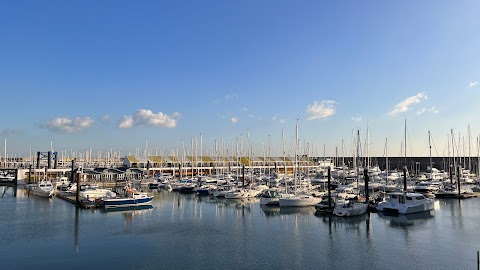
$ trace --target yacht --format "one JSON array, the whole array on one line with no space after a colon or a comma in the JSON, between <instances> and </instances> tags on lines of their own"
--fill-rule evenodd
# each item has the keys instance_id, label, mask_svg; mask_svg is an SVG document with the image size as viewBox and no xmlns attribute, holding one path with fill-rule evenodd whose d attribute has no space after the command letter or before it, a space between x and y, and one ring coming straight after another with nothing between
<instances>
[{"instance_id":1,"label":"yacht","mask_svg":"<svg viewBox=\"0 0 480 270\"><path fill-rule=\"evenodd\" d=\"M30 191L36 196L48 198L52 197L54 195L55 189L53 185L50 181L46 180L43 180L39 182L30 186Z\"/></svg>"},{"instance_id":2,"label":"yacht","mask_svg":"<svg viewBox=\"0 0 480 270\"><path fill-rule=\"evenodd\" d=\"M434 199L426 198L422 193L417 193L393 192L395 193L390 193L388 199L379 203L377 207L376 206L377 211L386 212L391 212L401 214L407 214L423 212L433 210L434 206Z\"/></svg>"},{"instance_id":3,"label":"yacht","mask_svg":"<svg viewBox=\"0 0 480 270\"><path fill-rule=\"evenodd\" d=\"M280 207L297 207L310 206L314 206L319 203L322 199L321 197L317 197L309 195L293 195L295 196L283 197L279 199L279 203Z\"/></svg>"},{"instance_id":4,"label":"yacht","mask_svg":"<svg viewBox=\"0 0 480 270\"><path fill-rule=\"evenodd\" d=\"M333 209L333 214L337 216L344 217L358 216L366 213L368 209L368 203L364 202L360 202L356 201L357 202L348 202L348 203L335 206L334 211Z\"/></svg>"}]
</instances>

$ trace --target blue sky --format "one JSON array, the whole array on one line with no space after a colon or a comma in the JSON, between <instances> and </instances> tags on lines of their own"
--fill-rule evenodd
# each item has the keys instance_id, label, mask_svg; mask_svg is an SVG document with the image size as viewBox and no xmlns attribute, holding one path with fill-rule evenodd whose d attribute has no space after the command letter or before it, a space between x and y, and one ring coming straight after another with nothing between
<instances>
[{"instance_id":1,"label":"blue sky","mask_svg":"<svg viewBox=\"0 0 480 270\"><path fill-rule=\"evenodd\" d=\"M0 1L0 88L3 95L0 133L7 141L7 155L25 155L32 151L49 151L52 144L55 151L117 150L125 154L143 152L146 141L150 152L190 149L194 137L199 148L201 134L203 152L212 152L216 142L230 149L241 139L243 145L252 144L256 155L262 155L269 145L274 155L281 155L282 129L285 134L285 148L290 151L298 117L300 143L316 155L334 155L336 146L340 155L343 141L346 155L351 155L352 133L359 129L362 144L369 133L369 154L383 157L386 139L389 156L400 156L405 118L407 122L407 154L428 156L428 130L435 144L433 156L447 154L447 141L452 129L457 143L466 141L457 148L468 153L468 126L471 134L471 153L477 154L476 141L480 131L478 117L480 113L480 1L203 1Z\"/></svg>"}]
</instances>

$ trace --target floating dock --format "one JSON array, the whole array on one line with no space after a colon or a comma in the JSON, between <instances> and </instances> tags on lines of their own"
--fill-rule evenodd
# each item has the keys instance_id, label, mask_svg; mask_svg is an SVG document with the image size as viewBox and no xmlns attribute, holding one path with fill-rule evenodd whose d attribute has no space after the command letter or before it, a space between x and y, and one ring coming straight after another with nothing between
<instances>
[{"instance_id":1,"label":"floating dock","mask_svg":"<svg viewBox=\"0 0 480 270\"><path fill-rule=\"evenodd\" d=\"M56 197L58 197L62 199L75 205L76 205L76 195L73 195L70 193L62 191L57 191L56 193ZM100 207L99 203L94 202L80 198L80 207L82 208L89 209L96 208Z\"/></svg>"},{"instance_id":2,"label":"floating dock","mask_svg":"<svg viewBox=\"0 0 480 270\"><path fill-rule=\"evenodd\" d=\"M435 198L440 199L462 199L475 198L480 197L480 192L472 192L474 193L457 194L445 194L441 195L437 194L436 193Z\"/></svg>"}]
</instances>

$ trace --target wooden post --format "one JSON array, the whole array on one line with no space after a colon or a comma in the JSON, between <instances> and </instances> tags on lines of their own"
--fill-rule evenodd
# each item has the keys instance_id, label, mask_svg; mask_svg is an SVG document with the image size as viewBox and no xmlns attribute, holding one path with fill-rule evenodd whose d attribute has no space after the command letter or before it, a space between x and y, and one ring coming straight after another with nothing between
<instances>
[{"instance_id":1,"label":"wooden post","mask_svg":"<svg viewBox=\"0 0 480 270\"><path fill-rule=\"evenodd\" d=\"M245 184L245 164L242 164L242 185L244 188Z\"/></svg>"},{"instance_id":2,"label":"wooden post","mask_svg":"<svg viewBox=\"0 0 480 270\"><path fill-rule=\"evenodd\" d=\"M460 195L461 197L460 182L460 165L458 165L457 168L457 191L459 200L461 198Z\"/></svg>"},{"instance_id":3,"label":"wooden post","mask_svg":"<svg viewBox=\"0 0 480 270\"><path fill-rule=\"evenodd\" d=\"M30 164L29 167L29 171L28 184L31 184L32 172L32 164Z\"/></svg>"},{"instance_id":4,"label":"wooden post","mask_svg":"<svg viewBox=\"0 0 480 270\"><path fill-rule=\"evenodd\" d=\"M480 251L477 251L477 270L480 270Z\"/></svg>"},{"instance_id":5,"label":"wooden post","mask_svg":"<svg viewBox=\"0 0 480 270\"><path fill-rule=\"evenodd\" d=\"M403 182L404 186L404 191L406 194L407 190L407 179L406 174L407 170L406 168L408 167L404 166L403 170L403 174L404 184Z\"/></svg>"},{"instance_id":6,"label":"wooden post","mask_svg":"<svg viewBox=\"0 0 480 270\"><path fill-rule=\"evenodd\" d=\"M365 195L366 201L368 204L369 200L369 179L368 170L366 167L364 170L364 174L365 190Z\"/></svg>"},{"instance_id":7,"label":"wooden post","mask_svg":"<svg viewBox=\"0 0 480 270\"><path fill-rule=\"evenodd\" d=\"M328 206L327 208L329 212L331 209L332 202L331 193L331 168L332 167L328 166L327 173L327 178L328 200Z\"/></svg>"}]
</instances>

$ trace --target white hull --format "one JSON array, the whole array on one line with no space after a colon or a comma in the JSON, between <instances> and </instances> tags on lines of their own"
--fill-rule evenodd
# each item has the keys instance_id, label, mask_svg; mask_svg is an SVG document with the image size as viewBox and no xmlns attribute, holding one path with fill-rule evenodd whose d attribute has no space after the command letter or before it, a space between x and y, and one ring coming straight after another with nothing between
<instances>
[{"instance_id":1,"label":"white hull","mask_svg":"<svg viewBox=\"0 0 480 270\"><path fill-rule=\"evenodd\" d=\"M53 196L54 192L54 190L47 191L45 190L39 189L34 187L32 190L31 189L33 195L40 197L49 198Z\"/></svg>"},{"instance_id":2,"label":"white hull","mask_svg":"<svg viewBox=\"0 0 480 270\"><path fill-rule=\"evenodd\" d=\"M296 207L313 206L320 202L321 198L305 195L302 195L298 196L294 196L285 198L281 198L279 199L279 203L280 207Z\"/></svg>"},{"instance_id":3,"label":"white hull","mask_svg":"<svg viewBox=\"0 0 480 270\"><path fill-rule=\"evenodd\" d=\"M399 214L407 214L424 212L429 211L434 209L434 199L425 198L422 194L418 193L409 193L405 194L399 193L401 194L392 194L389 196L396 196L386 201L379 203L377 207L377 211L390 212L395 212ZM406 200L404 199L401 203L397 198L406 198L404 197L409 197L413 199Z\"/></svg>"},{"instance_id":4,"label":"white hull","mask_svg":"<svg viewBox=\"0 0 480 270\"><path fill-rule=\"evenodd\" d=\"M350 204L340 205L335 207L333 213L337 216L343 217L358 216L363 214L366 213L366 212L368 208L368 204L366 203L348 203Z\"/></svg>"}]
</instances>

